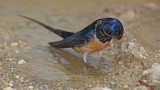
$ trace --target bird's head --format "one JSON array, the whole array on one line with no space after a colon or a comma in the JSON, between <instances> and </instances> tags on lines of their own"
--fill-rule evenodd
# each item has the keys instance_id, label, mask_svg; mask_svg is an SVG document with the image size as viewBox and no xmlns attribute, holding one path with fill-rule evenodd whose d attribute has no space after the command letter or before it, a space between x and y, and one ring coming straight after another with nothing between
<instances>
[{"instance_id":1,"label":"bird's head","mask_svg":"<svg viewBox=\"0 0 160 90\"><path fill-rule=\"evenodd\" d=\"M122 38L123 34L123 26L119 20L114 18L105 18L104 20L103 18L103 23L101 25L101 30L103 30L104 34L109 37L114 39L119 40Z\"/></svg>"}]
</instances>

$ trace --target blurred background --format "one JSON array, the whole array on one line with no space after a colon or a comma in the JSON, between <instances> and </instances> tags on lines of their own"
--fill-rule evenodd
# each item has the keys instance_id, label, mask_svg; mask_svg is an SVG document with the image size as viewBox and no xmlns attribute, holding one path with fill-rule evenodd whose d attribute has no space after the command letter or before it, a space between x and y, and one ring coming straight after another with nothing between
<instances>
[{"instance_id":1,"label":"blurred background","mask_svg":"<svg viewBox=\"0 0 160 90\"><path fill-rule=\"evenodd\" d=\"M136 0L105 0L89 0L85 1L85 0L80 1L72 0L45 0L47 1L39 0L32 0L28 1L24 0L1 0L0 7L1 12L0 13L0 22L3 23L17 23L22 21L24 20L16 15L20 14L35 18L42 21L42 20L45 21L58 28L73 30L77 31L85 27L86 23L90 23L99 18L110 17L115 17L119 19L124 23L125 29L127 32L129 27L128 22L132 22L132 29L133 27L136 29L130 31L132 32L139 31L134 34L139 38L139 40L144 44L153 48L157 48L160 47L160 43L159 36L160 32L159 27L160 23L159 0L140 0L142 1ZM55 23L55 20L57 20L61 23ZM67 24L69 25L62 25L64 24L68 23Z\"/></svg>"},{"instance_id":2,"label":"blurred background","mask_svg":"<svg viewBox=\"0 0 160 90\"><path fill-rule=\"evenodd\" d=\"M146 69L150 68L152 64L156 62L158 63L160 58L160 0L0 0L0 68L0 89L6 88L27 89L77 89L87 89L99 87L108 87L113 89L118 90L126 88L131 89L135 88L139 85L138 80L142 78L142 72ZM103 72L102 68L99 68L97 64L97 60L94 59L96 62L92 64L94 69L85 70L84 69L83 63L79 57L83 56L78 54L69 49L65 50L70 52L78 57L62 52L64 51L50 50L48 47L48 42L57 41L62 39L54 34L46 30L42 27L30 21L18 16L18 15L22 15L33 18L44 23L56 28L68 31L76 32L84 28L91 23L97 19L101 18L112 17L119 19L122 23L124 27L124 36L120 43L122 43L118 46L118 49L113 49L114 46L111 44L108 48L104 50L104 55L106 59L113 62L105 66L109 71L104 71L108 73L103 76ZM68 62L73 64L68 66L60 64L59 60L68 59ZM97 54L93 54L91 59L96 58L100 59ZM76 58L78 61L73 62ZM58 52L55 55L54 52ZM53 54L52 56L51 51Z\"/></svg>"}]
</instances>

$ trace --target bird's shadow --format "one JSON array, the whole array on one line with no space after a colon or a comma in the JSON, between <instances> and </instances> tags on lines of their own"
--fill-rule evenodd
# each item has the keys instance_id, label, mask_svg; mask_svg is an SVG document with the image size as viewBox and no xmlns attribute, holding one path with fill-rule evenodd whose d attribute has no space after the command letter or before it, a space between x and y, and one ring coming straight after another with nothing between
<instances>
[{"instance_id":1,"label":"bird's shadow","mask_svg":"<svg viewBox=\"0 0 160 90\"><path fill-rule=\"evenodd\" d=\"M63 68L64 69L60 68L58 68L62 70L60 71L68 72L74 74L88 76L101 76L106 74L106 71L105 64L103 64L99 61L101 60L97 60L92 57L90 57L88 58L88 62L87 66L86 63L85 65L82 58L79 58L81 57L74 54L76 53L72 51L67 49L68 50L64 49L59 49L51 47L49 47L50 52L52 53L54 57L58 57L58 62Z\"/></svg>"}]
</instances>

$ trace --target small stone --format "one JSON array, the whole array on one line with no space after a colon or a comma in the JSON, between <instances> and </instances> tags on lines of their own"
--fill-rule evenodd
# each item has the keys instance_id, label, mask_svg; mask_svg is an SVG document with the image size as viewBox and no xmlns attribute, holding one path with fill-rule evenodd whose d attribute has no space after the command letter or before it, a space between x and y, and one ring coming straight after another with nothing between
<instances>
[{"instance_id":1,"label":"small stone","mask_svg":"<svg viewBox=\"0 0 160 90\"><path fill-rule=\"evenodd\" d=\"M59 90L63 89L61 88L63 87L58 87Z\"/></svg>"},{"instance_id":2,"label":"small stone","mask_svg":"<svg viewBox=\"0 0 160 90\"><path fill-rule=\"evenodd\" d=\"M18 61L18 65L19 63L20 65L26 63L25 60L21 59L23 60Z\"/></svg>"},{"instance_id":3,"label":"small stone","mask_svg":"<svg viewBox=\"0 0 160 90\"><path fill-rule=\"evenodd\" d=\"M136 86L135 90L148 90L146 86L142 85L141 85L137 87Z\"/></svg>"},{"instance_id":4,"label":"small stone","mask_svg":"<svg viewBox=\"0 0 160 90\"><path fill-rule=\"evenodd\" d=\"M17 43L11 43L11 46L17 46L19 44Z\"/></svg>"},{"instance_id":5,"label":"small stone","mask_svg":"<svg viewBox=\"0 0 160 90\"><path fill-rule=\"evenodd\" d=\"M89 85L87 86L92 87L94 85Z\"/></svg>"},{"instance_id":6,"label":"small stone","mask_svg":"<svg viewBox=\"0 0 160 90\"><path fill-rule=\"evenodd\" d=\"M14 72L14 68L12 66L11 71L12 72Z\"/></svg>"},{"instance_id":7,"label":"small stone","mask_svg":"<svg viewBox=\"0 0 160 90\"><path fill-rule=\"evenodd\" d=\"M123 88L128 88L128 85L124 85Z\"/></svg>"},{"instance_id":8,"label":"small stone","mask_svg":"<svg viewBox=\"0 0 160 90\"><path fill-rule=\"evenodd\" d=\"M21 77L17 76L16 75L16 79L19 79Z\"/></svg>"},{"instance_id":9,"label":"small stone","mask_svg":"<svg viewBox=\"0 0 160 90\"><path fill-rule=\"evenodd\" d=\"M8 61L13 61L13 58L9 58L11 59L8 59Z\"/></svg>"},{"instance_id":10,"label":"small stone","mask_svg":"<svg viewBox=\"0 0 160 90\"><path fill-rule=\"evenodd\" d=\"M49 88L49 87L46 83L45 85L44 83L43 88Z\"/></svg>"},{"instance_id":11,"label":"small stone","mask_svg":"<svg viewBox=\"0 0 160 90\"><path fill-rule=\"evenodd\" d=\"M3 88L3 90L17 90L10 87L5 87L7 88Z\"/></svg>"},{"instance_id":12,"label":"small stone","mask_svg":"<svg viewBox=\"0 0 160 90\"><path fill-rule=\"evenodd\" d=\"M93 90L113 90L111 89L106 87L102 88L104 87L97 87L90 89Z\"/></svg>"},{"instance_id":13,"label":"small stone","mask_svg":"<svg viewBox=\"0 0 160 90\"><path fill-rule=\"evenodd\" d=\"M3 62L0 62L0 66L1 68L3 64L1 63Z\"/></svg>"},{"instance_id":14,"label":"small stone","mask_svg":"<svg viewBox=\"0 0 160 90\"><path fill-rule=\"evenodd\" d=\"M13 83L11 83L7 84L11 87L13 86Z\"/></svg>"},{"instance_id":15,"label":"small stone","mask_svg":"<svg viewBox=\"0 0 160 90\"><path fill-rule=\"evenodd\" d=\"M20 80L22 82L24 82L24 77L21 77Z\"/></svg>"},{"instance_id":16,"label":"small stone","mask_svg":"<svg viewBox=\"0 0 160 90\"><path fill-rule=\"evenodd\" d=\"M153 62L152 67L151 69L146 69L148 70L143 71L143 75L147 75L146 74L150 75L150 76L153 80L157 80L155 79L159 80L160 78L160 64L158 63L154 63Z\"/></svg>"},{"instance_id":17,"label":"small stone","mask_svg":"<svg viewBox=\"0 0 160 90\"><path fill-rule=\"evenodd\" d=\"M59 83L61 80L58 80Z\"/></svg>"},{"instance_id":18,"label":"small stone","mask_svg":"<svg viewBox=\"0 0 160 90\"><path fill-rule=\"evenodd\" d=\"M144 79L143 82L147 83L147 80Z\"/></svg>"},{"instance_id":19,"label":"small stone","mask_svg":"<svg viewBox=\"0 0 160 90\"><path fill-rule=\"evenodd\" d=\"M33 89L33 86L30 86L27 88L32 89Z\"/></svg>"}]
</instances>

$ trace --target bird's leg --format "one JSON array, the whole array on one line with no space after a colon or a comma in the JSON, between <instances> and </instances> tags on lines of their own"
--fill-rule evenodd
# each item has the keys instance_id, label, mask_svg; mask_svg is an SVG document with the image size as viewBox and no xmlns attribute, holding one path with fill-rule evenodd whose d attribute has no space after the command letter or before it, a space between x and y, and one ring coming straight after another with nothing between
<instances>
[{"instance_id":1,"label":"bird's leg","mask_svg":"<svg viewBox=\"0 0 160 90\"><path fill-rule=\"evenodd\" d=\"M99 55L102 60L104 60L103 56L102 52L103 54L102 50L98 52Z\"/></svg>"},{"instance_id":2,"label":"bird's leg","mask_svg":"<svg viewBox=\"0 0 160 90\"><path fill-rule=\"evenodd\" d=\"M102 50L98 52L99 55L103 63L104 63L104 61L103 54L101 53L103 53Z\"/></svg>"},{"instance_id":3,"label":"bird's leg","mask_svg":"<svg viewBox=\"0 0 160 90\"><path fill-rule=\"evenodd\" d=\"M85 64L87 64L88 51L85 51L83 55L83 59Z\"/></svg>"}]
</instances>

